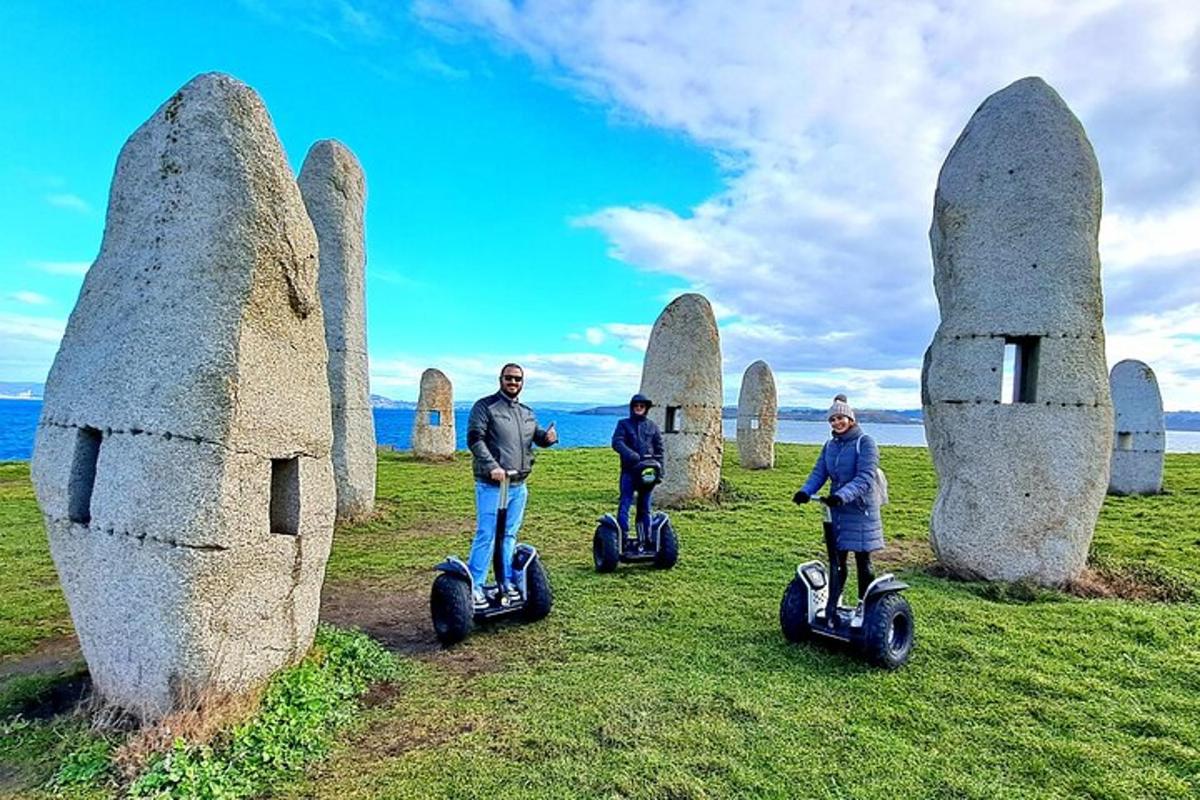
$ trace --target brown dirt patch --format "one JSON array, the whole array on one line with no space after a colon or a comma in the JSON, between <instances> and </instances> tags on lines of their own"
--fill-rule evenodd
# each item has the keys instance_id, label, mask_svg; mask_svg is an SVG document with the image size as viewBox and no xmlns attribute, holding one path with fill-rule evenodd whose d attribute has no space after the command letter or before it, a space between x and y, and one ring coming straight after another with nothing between
<instances>
[{"instance_id":1,"label":"brown dirt patch","mask_svg":"<svg viewBox=\"0 0 1200 800\"><path fill-rule=\"evenodd\" d=\"M465 677L496 671L502 666L501 657L493 652L482 652L476 648L443 648L436 638L430 618L429 601L429 584L424 582L393 585L350 581L326 584L323 591L321 613L321 620L340 627L358 628L373 638L390 651L431 663Z\"/></svg>"},{"instance_id":2,"label":"brown dirt patch","mask_svg":"<svg viewBox=\"0 0 1200 800\"><path fill-rule=\"evenodd\" d=\"M876 554L879 562L894 568L909 568L930 565L935 561L935 557L927 539L902 539L892 538L887 540L886 546Z\"/></svg>"},{"instance_id":3,"label":"brown dirt patch","mask_svg":"<svg viewBox=\"0 0 1200 800\"><path fill-rule=\"evenodd\" d=\"M33 651L19 656L7 656L0 660L0 683L12 678L37 674L68 671L76 669L84 661L77 638L73 635L64 635L41 641Z\"/></svg>"},{"instance_id":4,"label":"brown dirt patch","mask_svg":"<svg viewBox=\"0 0 1200 800\"><path fill-rule=\"evenodd\" d=\"M1194 599L1194 591L1189 587L1180 585L1176 582L1151 573L1142 574L1136 569L1109 568L1092 566L1085 569L1079 577L1065 586L1064 591L1075 596L1092 599L1119 599L1149 602L1188 602Z\"/></svg>"}]
</instances>

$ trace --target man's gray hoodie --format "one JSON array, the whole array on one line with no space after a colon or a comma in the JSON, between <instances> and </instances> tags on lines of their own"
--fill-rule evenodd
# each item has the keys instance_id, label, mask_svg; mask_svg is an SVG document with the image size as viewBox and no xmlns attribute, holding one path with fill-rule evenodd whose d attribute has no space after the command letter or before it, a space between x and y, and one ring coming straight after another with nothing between
<instances>
[{"instance_id":1,"label":"man's gray hoodie","mask_svg":"<svg viewBox=\"0 0 1200 800\"><path fill-rule=\"evenodd\" d=\"M499 391L477 401L470 412L467 429L467 443L473 457L473 471L476 479L495 484L490 475L492 469L498 466L518 472L512 482L520 483L531 473L534 459L532 444L548 448L547 431L538 426L532 409Z\"/></svg>"}]
</instances>

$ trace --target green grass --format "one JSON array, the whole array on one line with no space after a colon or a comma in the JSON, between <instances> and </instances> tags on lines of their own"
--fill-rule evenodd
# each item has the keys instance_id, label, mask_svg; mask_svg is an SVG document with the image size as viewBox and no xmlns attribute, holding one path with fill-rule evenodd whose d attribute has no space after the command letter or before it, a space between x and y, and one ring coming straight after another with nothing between
<instances>
[{"instance_id":1,"label":"green grass","mask_svg":"<svg viewBox=\"0 0 1200 800\"><path fill-rule=\"evenodd\" d=\"M820 554L819 512L789 503L818 448L783 445L774 471L742 471L728 446L722 502L671 513L681 540L680 563L668 573L624 565L613 575L597 575L591 567L590 540L596 517L616 504L615 455L600 449L549 451L538 458L523 537L538 546L557 593L554 612L542 623L477 632L448 656L424 657L393 701L370 709L319 767L274 789L279 796L352 798L453 796L695 798L741 796L777 797L1120 798L1196 797L1200 792L1200 612L1194 604L1096 600L939 579L926 573L928 515L937 485L925 449L883 448L893 501L884 512L891 564L913 586L907 593L917 616L917 646L910 664L893 674L873 670L833 650L785 643L778 629L777 604L797 562ZM327 573L330 584L409 588L424 597L437 560L469 549L473 510L469 461L427 466L402 455L382 453L379 468L380 516L370 523L339 530ZM1092 550L1104 570L1133 578L1195 587L1200 579L1200 455L1168 455L1165 496L1106 500ZM0 628L0 652L17 653L69 626L54 580L24 587L36 564L49 564L24 465L0 467L0 515L25 521L4 554L17 560L1 588L25 587L23 609L1 593L0 622L36 630L24 639Z\"/></svg>"},{"instance_id":2,"label":"green grass","mask_svg":"<svg viewBox=\"0 0 1200 800\"><path fill-rule=\"evenodd\" d=\"M42 517L35 500L27 462L0 462L0 563L3 567L0 571L0 657L27 652L40 641L53 636L70 633L72 629L65 600L59 588L57 575L47 547Z\"/></svg>"}]
</instances>

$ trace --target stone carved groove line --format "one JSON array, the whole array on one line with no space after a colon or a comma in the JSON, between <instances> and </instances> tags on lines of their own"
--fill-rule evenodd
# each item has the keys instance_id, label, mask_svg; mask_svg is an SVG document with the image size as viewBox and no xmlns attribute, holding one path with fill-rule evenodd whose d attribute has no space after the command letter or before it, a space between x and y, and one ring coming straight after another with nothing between
<instances>
[{"instance_id":1,"label":"stone carved groove line","mask_svg":"<svg viewBox=\"0 0 1200 800\"><path fill-rule=\"evenodd\" d=\"M90 533L101 534L112 536L117 535L143 542L148 541L170 547L201 551L226 551L231 549L225 546L213 544L189 544L179 541L152 536L148 534L135 532L127 530L117 530L111 527L101 527L75 522L66 517L46 514L48 518L55 522L71 522L71 529L75 531L81 529Z\"/></svg>"},{"instance_id":2,"label":"stone carved groove line","mask_svg":"<svg viewBox=\"0 0 1200 800\"><path fill-rule=\"evenodd\" d=\"M158 437L168 441L176 439L214 446L235 454L256 456L268 461L280 457L267 455L249 449L235 448L223 443L195 435L166 432L155 432L139 428L121 429L108 427L100 428L91 425L65 422L59 422L49 419L40 423L38 427L54 427L66 429L81 429L90 428L102 431L105 437L112 435L142 435ZM305 451L295 451L283 454L284 457L320 458L316 455Z\"/></svg>"}]
</instances>

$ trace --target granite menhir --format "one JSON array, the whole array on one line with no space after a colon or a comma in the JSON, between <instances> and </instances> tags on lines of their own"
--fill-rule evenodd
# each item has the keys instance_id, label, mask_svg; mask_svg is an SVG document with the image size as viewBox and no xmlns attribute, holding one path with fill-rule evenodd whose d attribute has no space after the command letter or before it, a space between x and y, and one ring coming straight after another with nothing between
<instances>
[{"instance_id":1,"label":"granite menhir","mask_svg":"<svg viewBox=\"0 0 1200 800\"><path fill-rule=\"evenodd\" d=\"M1157 494L1162 492L1165 445L1165 429L1161 395L1154 372L1149 366L1139 360L1123 360L1115 365L1110 374L1110 384L1115 418L1114 443L1108 492L1119 495L1135 495Z\"/></svg>"},{"instance_id":2,"label":"granite menhir","mask_svg":"<svg viewBox=\"0 0 1200 800\"><path fill-rule=\"evenodd\" d=\"M777 423L777 398L776 387L772 371L766 362L759 360L751 364L744 373L741 385L737 410L736 437L741 467L748 469L769 469L774 467L774 446Z\"/></svg>"},{"instance_id":3,"label":"granite menhir","mask_svg":"<svg viewBox=\"0 0 1200 800\"><path fill-rule=\"evenodd\" d=\"M319 241L319 289L324 315L326 344L329 352L328 373L332 407L333 435L332 459L337 490L337 523L362 519L373 513L376 483L376 443L369 388L365 308L365 237L364 233L365 177L358 160L348 148L333 139L315 142L304 161L298 181L307 211Z\"/></svg>"},{"instance_id":4,"label":"granite menhir","mask_svg":"<svg viewBox=\"0 0 1200 800\"><path fill-rule=\"evenodd\" d=\"M335 493L330 454L332 433L324 324L317 286L317 239L269 115L257 93L236 79L216 73L197 76L166 101L127 141L117 161L99 256L88 272L48 378L32 464L33 483L47 526L52 554L94 685L105 699L147 720L193 702L200 693L243 691L303 656L312 642L334 521Z\"/></svg>"},{"instance_id":5,"label":"granite menhir","mask_svg":"<svg viewBox=\"0 0 1200 800\"><path fill-rule=\"evenodd\" d=\"M421 375L419 395L412 433L412 448L414 456L419 459L431 461L452 459L455 453L456 441L452 385L446 374L435 368L429 368Z\"/></svg>"},{"instance_id":6,"label":"granite menhir","mask_svg":"<svg viewBox=\"0 0 1200 800\"><path fill-rule=\"evenodd\" d=\"M670 303L659 316L653 327L645 355L640 390L654 403L649 415L662 431L665 454L665 478L654 494L656 503L669 506L714 496L719 486L723 446L722 429L722 366L718 331L711 306L703 296L693 293L682 295Z\"/></svg>"},{"instance_id":7,"label":"granite menhir","mask_svg":"<svg viewBox=\"0 0 1200 800\"><path fill-rule=\"evenodd\" d=\"M1097 239L1101 213L1101 183L1096 157L1081 125L1057 93L1039 78L1022 79L991 96L976 111L946 159L939 176L930 235L941 321L924 359L922 394L926 433L939 484L931 521L931 543L942 564L962 575L1054 585L1074 579L1083 568L1107 485L1113 418L1105 361L1103 309Z\"/></svg>"}]
</instances>

